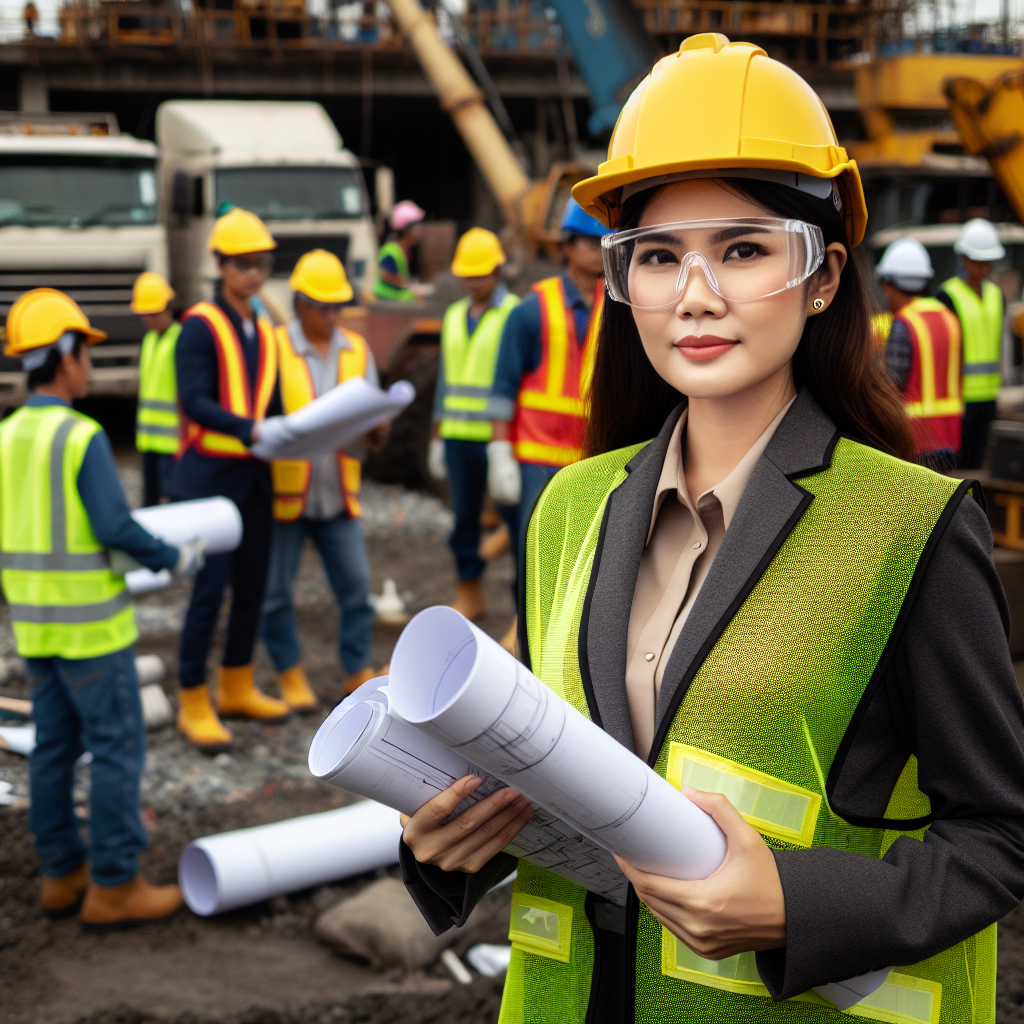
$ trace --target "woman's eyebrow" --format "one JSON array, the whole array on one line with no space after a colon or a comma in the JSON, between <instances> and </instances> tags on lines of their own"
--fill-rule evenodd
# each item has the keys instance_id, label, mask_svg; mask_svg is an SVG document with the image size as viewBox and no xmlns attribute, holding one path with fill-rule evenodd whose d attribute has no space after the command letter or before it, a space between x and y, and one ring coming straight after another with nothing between
<instances>
[{"instance_id":1,"label":"woman's eyebrow","mask_svg":"<svg viewBox=\"0 0 1024 1024\"><path fill-rule=\"evenodd\" d=\"M770 233L770 229L753 225L742 225L723 229L712 236L709 240L712 243L720 243L737 237L755 234L766 234Z\"/></svg>"},{"instance_id":2,"label":"woman's eyebrow","mask_svg":"<svg viewBox=\"0 0 1024 1024\"><path fill-rule=\"evenodd\" d=\"M678 235L674 235L669 233L656 233L646 234L636 240L639 243L681 244L682 239Z\"/></svg>"}]
</instances>

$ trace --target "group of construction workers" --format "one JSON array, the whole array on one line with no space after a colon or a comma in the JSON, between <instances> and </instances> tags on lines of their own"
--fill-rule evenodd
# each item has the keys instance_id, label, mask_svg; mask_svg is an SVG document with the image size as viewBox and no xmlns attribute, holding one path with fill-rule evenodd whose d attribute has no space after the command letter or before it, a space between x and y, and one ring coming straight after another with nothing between
<instances>
[{"instance_id":1,"label":"group of construction workers","mask_svg":"<svg viewBox=\"0 0 1024 1024\"><path fill-rule=\"evenodd\" d=\"M1004 306L1001 288L989 280L995 263L1006 255L993 224L977 217L964 224L953 247L962 260L964 273L943 282L934 298L925 295L935 273L926 247L911 235L900 238L887 248L874 272L886 295L889 311L876 317L876 338L883 347L887 369L903 395L918 455L938 468L978 468L983 463L989 427L995 417L997 396L1001 380Z\"/></svg>"}]
</instances>

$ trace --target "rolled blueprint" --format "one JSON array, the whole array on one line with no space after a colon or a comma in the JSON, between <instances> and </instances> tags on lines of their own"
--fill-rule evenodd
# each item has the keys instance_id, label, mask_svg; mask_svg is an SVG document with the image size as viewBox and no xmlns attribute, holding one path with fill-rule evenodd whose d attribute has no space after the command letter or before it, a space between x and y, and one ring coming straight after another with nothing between
<instances>
[{"instance_id":1,"label":"rolled blueprint","mask_svg":"<svg viewBox=\"0 0 1024 1024\"><path fill-rule=\"evenodd\" d=\"M385 391L372 385L362 377L356 377L336 386L309 404L283 418L281 436L259 441L250 448L253 454L262 460L283 459L308 459L317 455L344 449L370 430L395 417L415 399L415 388L408 381L398 381Z\"/></svg>"},{"instance_id":2,"label":"rolled blueprint","mask_svg":"<svg viewBox=\"0 0 1024 1024\"><path fill-rule=\"evenodd\" d=\"M636 756L547 687L500 645L451 608L433 607L418 614L403 631L393 654L388 688L396 713L453 751L490 772L587 837L644 870L679 879L707 878L721 863L726 853L725 837L712 819Z\"/></svg>"},{"instance_id":3,"label":"rolled blueprint","mask_svg":"<svg viewBox=\"0 0 1024 1024\"><path fill-rule=\"evenodd\" d=\"M402 720L391 710L386 675L365 683L335 709L318 730L309 748L310 773L349 791L373 799L410 815L458 779L470 774L480 777L483 784L453 812L451 818L507 784ZM540 807L507 848L508 852L547 869L618 904L625 905L628 883L609 853Z\"/></svg>"},{"instance_id":4,"label":"rolled blueprint","mask_svg":"<svg viewBox=\"0 0 1024 1024\"><path fill-rule=\"evenodd\" d=\"M398 814L392 809L371 801L363 801L343 808L266 825L214 835L194 841L183 851L179 865L179 881L186 904L197 915L208 916L321 884L357 875L397 862L401 826Z\"/></svg>"}]
</instances>

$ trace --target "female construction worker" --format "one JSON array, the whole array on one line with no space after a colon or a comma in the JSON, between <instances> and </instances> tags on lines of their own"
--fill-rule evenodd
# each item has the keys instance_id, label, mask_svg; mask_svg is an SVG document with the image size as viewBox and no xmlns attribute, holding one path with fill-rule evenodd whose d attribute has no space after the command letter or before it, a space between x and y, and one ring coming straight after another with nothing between
<instances>
[{"instance_id":1,"label":"female construction worker","mask_svg":"<svg viewBox=\"0 0 1024 1024\"><path fill-rule=\"evenodd\" d=\"M849 1019L813 988L894 968L849 1014L899 1024L937 1024L995 1019L995 924L1024 894L1024 713L1007 645L1008 611L990 556L991 534L971 486L913 464L911 437L898 395L873 354L865 283L850 253L865 234L866 210L857 167L838 144L824 107L803 79L753 46L705 33L659 62L623 107L604 165L573 191L582 206L616 228L603 242L608 298L592 386L586 460L562 470L545 489L529 525L520 650L543 680L679 788L720 825L729 845L724 863L706 880L676 881L618 862L633 886L625 908L612 905L521 860L513 896L512 952L500 1020L539 1022L836 1022ZM407 820L400 857L412 893L436 931L463 920L474 900L512 866L501 851L532 810L513 790L492 794L447 825L441 822L480 781L467 776Z\"/></svg>"},{"instance_id":2,"label":"female construction worker","mask_svg":"<svg viewBox=\"0 0 1024 1024\"><path fill-rule=\"evenodd\" d=\"M396 301L414 301L416 297L410 286L410 261L413 248L422 238L422 221L426 215L424 210L411 200L403 200L396 205L389 219L390 232L387 241L381 246L378 256L378 277L374 290L375 298Z\"/></svg>"}]
</instances>

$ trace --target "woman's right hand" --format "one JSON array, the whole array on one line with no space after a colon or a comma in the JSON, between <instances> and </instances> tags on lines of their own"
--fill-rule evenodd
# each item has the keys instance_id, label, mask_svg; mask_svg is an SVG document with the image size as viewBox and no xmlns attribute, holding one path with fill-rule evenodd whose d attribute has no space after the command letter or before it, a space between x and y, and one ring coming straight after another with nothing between
<instances>
[{"instance_id":1,"label":"woman's right hand","mask_svg":"<svg viewBox=\"0 0 1024 1024\"><path fill-rule=\"evenodd\" d=\"M441 824L460 804L483 783L477 776L466 776L425 804L412 817L402 814L403 838L418 862L437 866L446 871L478 872L489 860L502 851L534 814L528 799L513 789L505 788L472 805L456 818L446 824Z\"/></svg>"}]
</instances>

